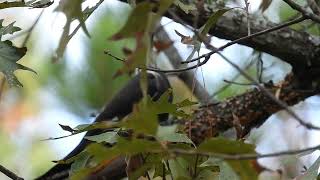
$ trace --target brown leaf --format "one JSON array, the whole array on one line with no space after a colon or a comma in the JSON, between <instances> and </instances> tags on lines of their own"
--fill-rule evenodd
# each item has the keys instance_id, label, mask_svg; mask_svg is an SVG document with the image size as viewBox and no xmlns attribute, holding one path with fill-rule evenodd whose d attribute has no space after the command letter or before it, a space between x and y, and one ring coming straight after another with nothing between
<instances>
[{"instance_id":1,"label":"brown leaf","mask_svg":"<svg viewBox=\"0 0 320 180\"><path fill-rule=\"evenodd\" d=\"M181 42L184 44L189 44L187 45L193 44L194 40L193 39L191 36L186 36L182 34L176 30L175 29L175 33L179 36L181 37Z\"/></svg>"},{"instance_id":2,"label":"brown leaf","mask_svg":"<svg viewBox=\"0 0 320 180\"><path fill-rule=\"evenodd\" d=\"M154 42L154 46L157 50L157 54L158 53L167 49L171 46L172 46L174 42L172 41L156 41Z\"/></svg>"}]
</instances>

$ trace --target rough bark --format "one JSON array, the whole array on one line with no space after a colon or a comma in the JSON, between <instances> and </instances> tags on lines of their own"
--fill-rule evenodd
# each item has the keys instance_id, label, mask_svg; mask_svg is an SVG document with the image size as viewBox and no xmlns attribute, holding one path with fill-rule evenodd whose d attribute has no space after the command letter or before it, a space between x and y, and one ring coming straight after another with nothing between
<instances>
[{"instance_id":1,"label":"rough bark","mask_svg":"<svg viewBox=\"0 0 320 180\"><path fill-rule=\"evenodd\" d=\"M252 128L259 126L264 123L267 118L273 114L284 109L257 88L255 88L245 93L231 98L224 101L200 108L194 112L194 116L190 120L185 122L185 133L191 135L191 139L197 144L201 143L204 139L216 136L221 132L223 132L231 128L235 128L238 138L241 138L248 134ZM278 99L284 102L289 106L295 105L306 98L315 94L315 91L301 90L294 81L296 81L295 77L290 73L283 82L275 86L273 85L266 85L266 89L273 93Z\"/></svg>"}]
</instances>

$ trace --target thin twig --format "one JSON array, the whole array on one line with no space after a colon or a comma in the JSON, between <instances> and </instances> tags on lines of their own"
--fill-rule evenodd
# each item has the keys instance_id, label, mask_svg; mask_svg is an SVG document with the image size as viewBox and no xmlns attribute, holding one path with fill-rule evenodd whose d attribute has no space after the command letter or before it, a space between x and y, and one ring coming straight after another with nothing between
<instances>
[{"instance_id":1,"label":"thin twig","mask_svg":"<svg viewBox=\"0 0 320 180\"><path fill-rule=\"evenodd\" d=\"M213 97L214 97L226 89L232 85L233 84L229 83L221 87L210 96ZM247 70L248 69L253 65L254 61L253 59L251 62L252 63L250 63L246 66L242 69L244 70ZM239 73L236 75L230 80L228 81L232 81L232 82L236 80L241 74L242 73Z\"/></svg>"},{"instance_id":2,"label":"thin twig","mask_svg":"<svg viewBox=\"0 0 320 180\"><path fill-rule=\"evenodd\" d=\"M209 56L209 57L219 51L223 50L228 47L230 46L246 40L259 36L265 34L282 29L291 25L299 23L307 19L307 18L303 16L301 17L300 17L291 21L289 21L280 25L264 30L260 31L261 32L254 33L249 36L242 37L232 41L218 48L214 51L208 53L193 59L189 61L185 61L182 63L188 63L196 61L199 59L205 58ZM206 60L201 63L204 64L209 60Z\"/></svg>"},{"instance_id":3,"label":"thin twig","mask_svg":"<svg viewBox=\"0 0 320 180\"><path fill-rule=\"evenodd\" d=\"M11 179L14 180L24 180L24 179L20 177L11 171L4 167L5 166L0 165L0 172L1 172Z\"/></svg>"},{"instance_id":4,"label":"thin twig","mask_svg":"<svg viewBox=\"0 0 320 180\"><path fill-rule=\"evenodd\" d=\"M125 62L125 60L120 58L121 57L118 57L112 54L112 52L111 54L109 50L104 50L104 54L105 54L111 57L116 60L123 62Z\"/></svg>"},{"instance_id":5,"label":"thin twig","mask_svg":"<svg viewBox=\"0 0 320 180\"><path fill-rule=\"evenodd\" d=\"M298 4L291 0L282 0L285 2L293 9L299 11L302 15L308 19L310 19L318 23L320 23L320 16L317 15L313 13L308 12L304 7L302 7Z\"/></svg>"},{"instance_id":6,"label":"thin twig","mask_svg":"<svg viewBox=\"0 0 320 180\"><path fill-rule=\"evenodd\" d=\"M248 36L250 36L251 32L250 22L249 13L249 8L250 2L249 4L248 0L244 0L245 4L245 9L247 18L247 22Z\"/></svg>"},{"instance_id":7,"label":"thin twig","mask_svg":"<svg viewBox=\"0 0 320 180\"><path fill-rule=\"evenodd\" d=\"M27 35L22 43L21 47L25 47L26 44L30 38L33 31L35 27L38 23L40 19L43 14L45 9L42 9L40 13L37 18L28 31L28 34Z\"/></svg>"},{"instance_id":8,"label":"thin twig","mask_svg":"<svg viewBox=\"0 0 320 180\"><path fill-rule=\"evenodd\" d=\"M232 84L243 86L247 86L256 85L253 83L244 83L232 81L226 80L222 80L227 83Z\"/></svg>"},{"instance_id":9,"label":"thin twig","mask_svg":"<svg viewBox=\"0 0 320 180\"><path fill-rule=\"evenodd\" d=\"M313 151L318 150L320 149L320 145L318 145L316 146L307 148L296 150L290 150L277 152L273 153L265 154L230 154L218 153L208 152L204 152L197 150L174 149L169 149L168 152L174 154L193 155L208 156L215 157L220 159L229 160L247 160L258 159L276 157L288 155L295 155ZM160 153L160 150L159 152L155 150L156 151L151 151L154 153Z\"/></svg>"},{"instance_id":10,"label":"thin twig","mask_svg":"<svg viewBox=\"0 0 320 180\"><path fill-rule=\"evenodd\" d=\"M211 55L212 55L230 46L241 42L258 36L266 34L271 32L276 31L289 26L295 24L299 23L307 19L307 18L303 16L293 20L271 28L265 30L259 31L261 32L254 33L249 36L242 37L228 43L218 48L214 51L212 51L206 54L204 54L200 56L189 61L185 61L182 63L188 63L196 61L203 58L205 59L199 64L195 65L185 68L178 69L172 70L165 70L148 68L148 70L159 72L167 73L174 72L181 72L190 70L196 68L197 66L201 66L207 63L210 59Z\"/></svg>"}]
</instances>

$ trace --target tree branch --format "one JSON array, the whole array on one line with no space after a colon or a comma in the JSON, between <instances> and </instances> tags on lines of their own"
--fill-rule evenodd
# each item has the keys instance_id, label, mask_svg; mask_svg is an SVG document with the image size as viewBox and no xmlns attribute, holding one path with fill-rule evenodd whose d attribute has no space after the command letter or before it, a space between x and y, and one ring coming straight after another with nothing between
<instances>
[{"instance_id":1,"label":"tree branch","mask_svg":"<svg viewBox=\"0 0 320 180\"><path fill-rule=\"evenodd\" d=\"M0 172L1 172L7 176L8 177L12 179L13 180L22 180L24 179L20 177L6 168L4 166L0 165Z\"/></svg>"},{"instance_id":2,"label":"tree branch","mask_svg":"<svg viewBox=\"0 0 320 180\"><path fill-rule=\"evenodd\" d=\"M260 88L256 88L243 94L228 99L224 101L207 106L203 106L194 112L194 116L189 120L187 120L184 126L184 132L192 132L191 139L197 144L201 143L205 139L216 136L221 132L223 132L231 128L236 128L238 138L242 138L248 134L252 128L259 126L265 122L268 117L277 112L284 109L284 107L280 105L268 96ZM279 86L269 85L265 85L265 88L273 94L277 94L276 97L281 101L285 103L289 106L293 105L317 93L314 91L301 91L296 82L296 77L291 74L286 77L286 79Z\"/></svg>"}]
</instances>

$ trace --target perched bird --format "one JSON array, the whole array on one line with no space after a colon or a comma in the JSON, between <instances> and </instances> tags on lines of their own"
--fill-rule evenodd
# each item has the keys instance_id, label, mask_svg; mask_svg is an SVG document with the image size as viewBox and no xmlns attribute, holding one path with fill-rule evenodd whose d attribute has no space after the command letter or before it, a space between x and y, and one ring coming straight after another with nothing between
<instances>
[{"instance_id":1,"label":"perched bird","mask_svg":"<svg viewBox=\"0 0 320 180\"><path fill-rule=\"evenodd\" d=\"M142 91L140 85L140 79L141 75L139 74L131 79L110 101L104 108L102 112L97 116L94 122L98 122L111 120L115 118L121 119L126 116L132 112L133 105L141 100L143 96ZM155 101L159 99L161 95L171 87L167 78L163 73L152 72L147 71L147 79L148 85L147 94L152 97L152 100ZM36 179L41 180L50 180L67 179L69 175L71 164L57 164L44 174ZM64 161L78 154L85 149L85 147L92 142L86 139L82 139L78 146L67 155L64 159ZM123 170L125 167L124 157L120 157L114 161L114 166L124 166ZM90 136L99 134L103 132L103 130L93 130L87 132L85 136ZM158 118L160 122L167 120L169 114L159 114ZM124 169L124 172L119 172L119 174L115 174L112 179L117 179L125 173ZM169 101L172 101L172 95L169 99ZM96 179L95 177L90 179Z\"/></svg>"}]
</instances>

